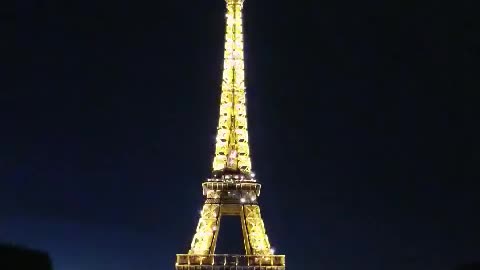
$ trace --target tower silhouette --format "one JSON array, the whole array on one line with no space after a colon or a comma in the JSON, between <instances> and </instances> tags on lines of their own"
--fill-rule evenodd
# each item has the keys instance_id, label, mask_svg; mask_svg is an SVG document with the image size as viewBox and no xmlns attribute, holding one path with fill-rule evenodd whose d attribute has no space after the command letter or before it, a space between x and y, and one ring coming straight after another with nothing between
<instances>
[{"instance_id":1,"label":"tower silhouette","mask_svg":"<svg viewBox=\"0 0 480 270\"><path fill-rule=\"evenodd\" d=\"M217 132L212 174L202 185L205 202L201 211L201 215L188 254L177 254L176 263L176 270L231 270L235 269L254 270L285 270L285 255L275 255L266 233L258 202L261 187L251 170L251 161L249 149L247 122L242 22L242 14L243 0L227 0L226 27L224 61L221 89L220 112ZM221 218L226 215L232 215L239 216L244 239L245 255L223 254L215 254L215 249L221 222Z\"/></svg>"}]
</instances>

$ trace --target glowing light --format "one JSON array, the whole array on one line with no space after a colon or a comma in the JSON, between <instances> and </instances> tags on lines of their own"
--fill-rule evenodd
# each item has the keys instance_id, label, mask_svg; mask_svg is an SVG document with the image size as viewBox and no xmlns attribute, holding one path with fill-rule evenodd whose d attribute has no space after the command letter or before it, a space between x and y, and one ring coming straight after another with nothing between
<instances>
[{"instance_id":1,"label":"glowing light","mask_svg":"<svg viewBox=\"0 0 480 270\"><path fill-rule=\"evenodd\" d=\"M275 249L273 248L270 249L271 254L274 254L275 253Z\"/></svg>"},{"instance_id":2,"label":"glowing light","mask_svg":"<svg viewBox=\"0 0 480 270\"><path fill-rule=\"evenodd\" d=\"M214 171L228 168L238 170L247 174L251 169L251 161L250 156L247 125L245 81L242 20L241 15L242 5L243 1L235 1L227 0L226 26L224 59L220 103L219 119L216 138L215 153L213 164ZM235 138L233 141L228 138ZM236 119L232 123L232 119Z\"/></svg>"},{"instance_id":3,"label":"glowing light","mask_svg":"<svg viewBox=\"0 0 480 270\"><path fill-rule=\"evenodd\" d=\"M242 203L244 203L246 201L245 198L241 198L240 201Z\"/></svg>"}]
</instances>

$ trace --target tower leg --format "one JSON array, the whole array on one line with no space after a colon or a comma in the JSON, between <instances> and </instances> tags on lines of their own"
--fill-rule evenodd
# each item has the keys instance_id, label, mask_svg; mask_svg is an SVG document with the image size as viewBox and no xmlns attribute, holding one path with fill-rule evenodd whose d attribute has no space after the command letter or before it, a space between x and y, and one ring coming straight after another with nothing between
<instances>
[{"instance_id":1,"label":"tower leg","mask_svg":"<svg viewBox=\"0 0 480 270\"><path fill-rule=\"evenodd\" d=\"M193 238L189 252L189 254L199 254L205 255L214 253L216 239L218 234L218 229L220 217L220 204L204 204L204 205L201 211L201 215L197 227L196 232Z\"/></svg>"},{"instance_id":2,"label":"tower leg","mask_svg":"<svg viewBox=\"0 0 480 270\"><path fill-rule=\"evenodd\" d=\"M265 230L264 223L261 217L260 208L258 205L244 205L242 208L242 229L244 230L245 242L248 242L248 245L251 249L246 252L250 251L252 255L271 255L272 253L270 248L270 244Z\"/></svg>"}]
</instances>

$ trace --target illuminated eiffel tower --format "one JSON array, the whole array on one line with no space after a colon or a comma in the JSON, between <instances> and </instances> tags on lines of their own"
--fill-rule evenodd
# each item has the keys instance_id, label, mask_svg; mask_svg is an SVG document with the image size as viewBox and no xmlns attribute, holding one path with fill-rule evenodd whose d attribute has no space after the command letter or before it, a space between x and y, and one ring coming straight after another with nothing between
<instances>
[{"instance_id":1,"label":"illuminated eiffel tower","mask_svg":"<svg viewBox=\"0 0 480 270\"><path fill-rule=\"evenodd\" d=\"M176 261L176 270L285 270L285 255L275 255L266 234L258 203L261 185L256 181L255 176L251 171L247 126L243 43L242 24L242 14L243 0L226 0L227 12L223 78L221 88L220 114L219 118L212 177L202 184L205 201L194 237L188 254L177 254ZM221 219L224 215L239 215L244 239L245 255L215 254L215 250Z\"/></svg>"}]
</instances>

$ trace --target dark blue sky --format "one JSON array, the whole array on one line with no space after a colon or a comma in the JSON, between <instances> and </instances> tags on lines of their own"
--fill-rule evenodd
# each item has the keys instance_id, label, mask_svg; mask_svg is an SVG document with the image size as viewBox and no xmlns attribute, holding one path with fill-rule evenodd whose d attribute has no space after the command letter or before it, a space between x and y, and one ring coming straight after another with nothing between
<instances>
[{"instance_id":1,"label":"dark blue sky","mask_svg":"<svg viewBox=\"0 0 480 270\"><path fill-rule=\"evenodd\" d=\"M263 185L261 204L269 238L278 252L286 255L290 269L448 270L458 263L480 260L479 182L480 133L475 114L478 91L472 91L475 80L472 67L475 43L473 27L474 9L468 1L453 4L399 1L293 1L247 0L245 8L246 59L249 123L254 169ZM55 1L21 0L17 4L15 27L16 45L8 75L0 92L0 215L0 241L13 242L49 251L57 270L79 270L174 269L174 254L186 252L194 232L202 200L200 183L209 175L217 119L224 36L224 4L223 0L196 1ZM220 251L229 252L238 248L238 230L231 221L222 229Z\"/></svg>"}]
</instances>

